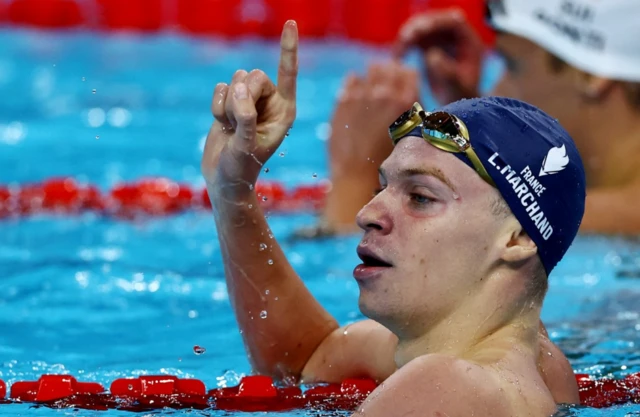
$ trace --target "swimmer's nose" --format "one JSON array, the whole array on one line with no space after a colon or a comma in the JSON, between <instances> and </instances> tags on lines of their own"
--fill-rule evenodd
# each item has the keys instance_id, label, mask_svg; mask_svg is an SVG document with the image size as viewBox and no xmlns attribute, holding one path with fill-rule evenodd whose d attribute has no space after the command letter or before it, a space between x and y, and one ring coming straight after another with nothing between
<instances>
[{"instance_id":1,"label":"swimmer's nose","mask_svg":"<svg viewBox=\"0 0 640 417\"><path fill-rule=\"evenodd\" d=\"M366 205L360 210L356 217L356 221L359 227L366 232L366 231L377 230L387 235L392 229L392 222L387 209L378 196L375 197Z\"/></svg>"}]
</instances>

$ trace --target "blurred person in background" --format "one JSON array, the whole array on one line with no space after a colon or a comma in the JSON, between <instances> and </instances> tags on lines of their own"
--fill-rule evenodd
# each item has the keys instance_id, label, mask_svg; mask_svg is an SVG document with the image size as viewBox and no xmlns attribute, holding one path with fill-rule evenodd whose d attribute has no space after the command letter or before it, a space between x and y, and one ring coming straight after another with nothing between
<instances>
[{"instance_id":1,"label":"blurred person in background","mask_svg":"<svg viewBox=\"0 0 640 417\"><path fill-rule=\"evenodd\" d=\"M531 103L558 119L574 139L585 162L588 194L581 232L612 234L637 234L640 229L640 163L640 91L640 26L636 22L640 3L630 0L499 0L488 2L489 20L497 34L495 50L503 59L506 70L490 95L513 97ZM377 167L393 150L383 129L402 111L418 100L420 89L420 74L399 62L409 50L417 49L421 56L426 77L433 95L441 104L479 96L479 84L485 56L490 52L460 9L423 12L413 16L401 27L394 50L395 62L371 65L365 76L349 75L337 103L331 125L331 136L329 142L331 187L319 226L299 231L298 236L314 236L356 232L355 215L370 199L378 180Z\"/></svg>"}]
</instances>

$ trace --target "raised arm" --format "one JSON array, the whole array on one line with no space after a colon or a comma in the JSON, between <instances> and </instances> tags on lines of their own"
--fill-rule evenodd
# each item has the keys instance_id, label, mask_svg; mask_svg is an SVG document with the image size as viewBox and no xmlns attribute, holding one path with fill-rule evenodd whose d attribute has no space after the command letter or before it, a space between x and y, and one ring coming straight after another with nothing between
<instances>
[{"instance_id":1,"label":"raised arm","mask_svg":"<svg viewBox=\"0 0 640 417\"><path fill-rule=\"evenodd\" d=\"M271 232L258 202L254 187L262 166L278 148L295 119L298 35L295 22L287 22L283 30L277 85L273 84L262 71L236 71L230 85L221 83L216 86L212 106L215 121L208 135L201 166L212 205L222 254L229 295L252 365L257 372L277 378L297 378L308 360L323 340L339 325L314 298L291 266Z\"/></svg>"}]
</instances>

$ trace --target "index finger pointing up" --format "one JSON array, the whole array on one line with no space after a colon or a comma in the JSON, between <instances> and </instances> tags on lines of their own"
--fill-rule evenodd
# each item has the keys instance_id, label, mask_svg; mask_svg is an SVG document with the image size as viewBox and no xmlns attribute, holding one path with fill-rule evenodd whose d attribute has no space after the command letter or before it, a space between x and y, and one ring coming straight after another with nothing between
<instances>
[{"instance_id":1,"label":"index finger pointing up","mask_svg":"<svg viewBox=\"0 0 640 417\"><path fill-rule=\"evenodd\" d=\"M281 48L280 59L277 82L277 90L282 97L287 100L295 100L296 96L296 87L298 68L298 33L296 21L289 20L284 25L281 37Z\"/></svg>"}]
</instances>

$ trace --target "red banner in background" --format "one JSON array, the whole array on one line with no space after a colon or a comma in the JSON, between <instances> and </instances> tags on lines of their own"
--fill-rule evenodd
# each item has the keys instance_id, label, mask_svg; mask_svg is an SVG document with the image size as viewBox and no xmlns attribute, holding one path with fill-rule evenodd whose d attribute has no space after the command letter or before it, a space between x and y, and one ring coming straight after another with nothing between
<instances>
[{"instance_id":1,"label":"red banner in background","mask_svg":"<svg viewBox=\"0 0 640 417\"><path fill-rule=\"evenodd\" d=\"M175 30L189 34L234 37L247 35L277 38L285 21L294 18L298 23L301 36L321 39L327 37L344 38L366 43L385 44L393 42L402 23L414 13L435 9L458 7L463 10L471 24L487 44L493 44L494 33L484 22L484 0L269 0L4 0L0 0L0 23L12 25L21 25L51 29L73 28L110 31L119 30L143 32L170 31Z\"/></svg>"}]
</instances>

